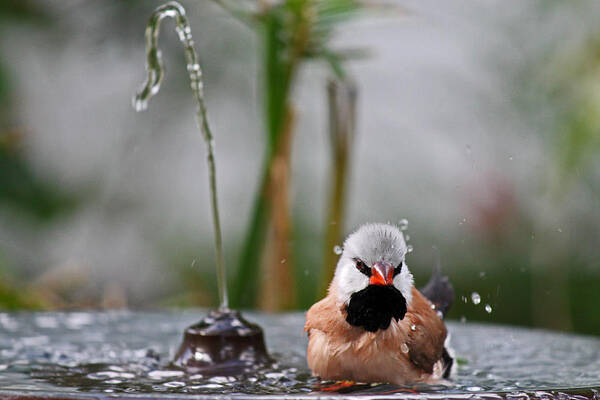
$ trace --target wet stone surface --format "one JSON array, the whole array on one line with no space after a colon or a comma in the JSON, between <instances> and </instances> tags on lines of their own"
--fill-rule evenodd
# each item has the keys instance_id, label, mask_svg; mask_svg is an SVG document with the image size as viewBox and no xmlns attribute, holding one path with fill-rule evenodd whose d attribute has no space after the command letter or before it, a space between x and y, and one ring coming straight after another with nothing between
<instances>
[{"instance_id":1,"label":"wet stone surface","mask_svg":"<svg viewBox=\"0 0 600 400\"><path fill-rule=\"evenodd\" d=\"M600 339L596 338L489 325L450 323L451 345L456 353L458 367L451 381L439 386L400 387L388 385L343 385L320 382L311 376L305 361L306 338L302 333L304 318L302 313L271 315L243 313L247 319L262 326L265 332L268 349L276 363L268 367L260 367L238 376L209 376L187 373L170 367L170 363L181 341L184 329L205 316L205 311L163 313L143 313L121 312L99 313L0 313L0 397L18 393L47 395L51 393L66 396L143 394L158 397L168 395L194 394L211 395L306 395L314 399L315 393L338 396L344 394L404 396L445 396L481 398L494 398L489 392L496 392L507 398L575 398L573 388L589 388L579 392L587 397L600 397L594 388L600 388Z\"/></svg>"}]
</instances>

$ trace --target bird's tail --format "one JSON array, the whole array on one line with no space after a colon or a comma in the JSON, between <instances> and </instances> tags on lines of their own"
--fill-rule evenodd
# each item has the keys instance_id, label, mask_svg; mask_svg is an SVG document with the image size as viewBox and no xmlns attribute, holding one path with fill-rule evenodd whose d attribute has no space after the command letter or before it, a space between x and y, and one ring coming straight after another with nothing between
<instances>
[{"instance_id":1,"label":"bird's tail","mask_svg":"<svg viewBox=\"0 0 600 400\"><path fill-rule=\"evenodd\" d=\"M432 276L427 284L420 291L423 295L435 305L437 310L441 311L444 317L447 313L454 301L455 293L452 285L447 276L442 276L441 271L439 251L435 248L436 252L436 262L434 266Z\"/></svg>"}]
</instances>

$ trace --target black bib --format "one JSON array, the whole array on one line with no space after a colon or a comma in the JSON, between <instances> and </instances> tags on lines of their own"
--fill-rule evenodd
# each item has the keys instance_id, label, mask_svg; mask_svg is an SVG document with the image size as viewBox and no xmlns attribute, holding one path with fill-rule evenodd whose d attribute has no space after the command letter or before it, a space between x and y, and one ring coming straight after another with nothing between
<instances>
[{"instance_id":1,"label":"black bib","mask_svg":"<svg viewBox=\"0 0 600 400\"><path fill-rule=\"evenodd\" d=\"M388 329L392 318L399 320L403 319L407 311L406 300L398 289L393 286L369 285L364 289L352 294L347 309L346 321L353 326L359 326L370 332L375 332L379 329Z\"/></svg>"}]
</instances>

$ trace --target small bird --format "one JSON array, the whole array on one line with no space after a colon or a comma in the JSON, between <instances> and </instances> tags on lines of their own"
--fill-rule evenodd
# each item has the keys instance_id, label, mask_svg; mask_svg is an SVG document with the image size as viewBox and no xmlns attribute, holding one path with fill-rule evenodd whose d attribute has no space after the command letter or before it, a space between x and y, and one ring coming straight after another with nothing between
<instances>
[{"instance_id":1,"label":"small bird","mask_svg":"<svg viewBox=\"0 0 600 400\"><path fill-rule=\"evenodd\" d=\"M326 380L348 380L367 383L382 382L403 385L414 383L435 383L448 377L453 361L445 347L447 332L442 318L453 300L454 292L446 277L441 277L438 266L425 291L432 300L428 300L413 284L413 277L405 262L407 246L400 228L389 224L367 224L362 226L345 240L342 253L326 297L312 306L307 312L304 330L308 335L307 362L314 375Z\"/></svg>"}]
</instances>

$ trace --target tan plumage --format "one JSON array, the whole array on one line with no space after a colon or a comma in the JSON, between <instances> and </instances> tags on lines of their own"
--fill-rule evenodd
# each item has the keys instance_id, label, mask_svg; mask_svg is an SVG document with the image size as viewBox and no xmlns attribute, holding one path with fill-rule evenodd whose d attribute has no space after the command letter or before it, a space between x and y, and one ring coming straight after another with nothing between
<instances>
[{"instance_id":1,"label":"tan plumage","mask_svg":"<svg viewBox=\"0 0 600 400\"><path fill-rule=\"evenodd\" d=\"M431 303L421 295L417 289L413 288L413 299L404 318L398 321L393 321L388 329L375 332L368 332L361 328L352 326L345 321L345 306L336 302L335 288L330 286L330 291L326 297L311 307L306 316L305 330L309 336L307 355L308 365L315 375L327 380L352 380L358 382L387 382L401 385L416 382L433 383L443 375L441 359L446 335L446 329L442 320L431 307ZM410 329L413 324L416 330Z\"/></svg>"},{"instance_id":2,"label":"tan plumage","mask_svg":"<svg viewBox=\"0 0 600 400\"><path fill-rule=\"evenodd\" d=\"M337 276L331 283L326 297L312 306L306 314L306 323L304 329L309 338L307 354L308 364L314 375L327 380L352 380L356 382L384 382L402 385L416 382L433 383L437 381L443 376L445 367L442 358L447 331L441 317L431 304L412 284L412 274L410 280L410 295L405 316L397 321L392 317L389 327L371 332L360 326L353 326L346 320L348 303L340 294L336 280L343 279ZM344 261L342 256L338 269Z\"/></svg>"}]
</instances>

